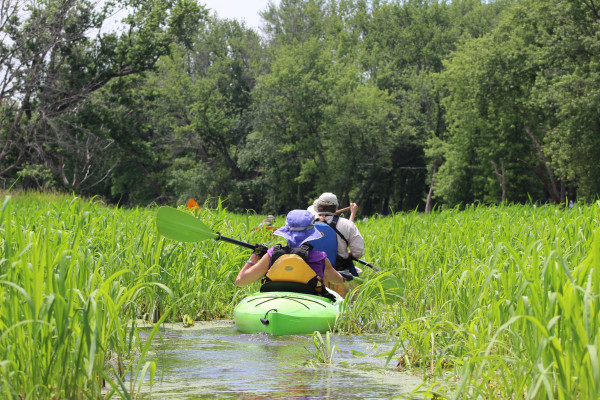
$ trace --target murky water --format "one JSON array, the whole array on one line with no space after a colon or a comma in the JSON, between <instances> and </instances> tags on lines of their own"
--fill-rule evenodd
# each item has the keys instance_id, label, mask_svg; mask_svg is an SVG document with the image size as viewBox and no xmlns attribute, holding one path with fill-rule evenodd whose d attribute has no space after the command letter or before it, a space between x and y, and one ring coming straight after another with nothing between
<instances>
[{"instance_id":1,"label":"murky water","mask_svg":"<svg viewBox=\"0 0 600 400\"><path fill-rule=\"evenodd\" d=\"M332 364L309 363L314 357L315 348L311 336L271 336L264 334L241 334L231 321L226 322L196 323L195 327L183 328L181 324L166 324L161 330L162 339L156 337L149 358L157 363L157 376L154 386L143 390L145 398L158 399L306 399L381 399L400 398L418 385L421 381L418 377L397 372L392 364L385 369L385 357L375 357L390 348L383 336L352 336L332 335L332 345L336 345L341 351L335 353Z\"/></svg>"}]
</instances>

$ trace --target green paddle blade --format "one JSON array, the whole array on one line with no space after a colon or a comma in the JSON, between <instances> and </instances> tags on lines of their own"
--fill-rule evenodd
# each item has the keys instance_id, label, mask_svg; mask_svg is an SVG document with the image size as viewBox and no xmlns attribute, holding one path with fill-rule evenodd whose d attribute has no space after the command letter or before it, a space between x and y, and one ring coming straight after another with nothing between
<instances>
[{"instance_id":1,"label":"green paddle blade","mask_svg":"<svg viewBox=\"0 0 600 400\"><path fill-rule=\"evenodd\" d=\"M196 242L211 239L215 239L220 236L212 230L192 214L170 207L162 207L158 210L156 222L158 231L161 235L174 240L186 242Z\"/></svg>"}]
</instances>

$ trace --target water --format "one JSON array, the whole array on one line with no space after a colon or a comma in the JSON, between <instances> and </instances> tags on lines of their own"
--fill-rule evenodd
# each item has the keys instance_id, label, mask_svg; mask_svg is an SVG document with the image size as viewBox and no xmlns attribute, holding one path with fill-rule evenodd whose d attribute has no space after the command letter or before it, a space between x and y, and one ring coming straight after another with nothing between
<instances>
[{"instance_id":1,"label":"water","mask_svg":"<svg viewBox=\"0 0 600 400\"><path fill-rule=\"evenodd\" d=\"M230 320L224 322L196 323L195 327L183 328L181 324L165 324L161 331L161 338L155 337L149 359L157 363L156 379L152 389L144 387L144 398L159 399L333 399L384 399L397 398L409 392L421 382L418 377L397 372L393 362L385 368L385 357L375 357L390 349L391 345L386 343L384 337L371 335L355 336L332 335L332 345L337 345L341 353L336 352L330 365L317 363L314 355L316 351L311 336L271 336L264 334L241 334Z\"/></svg>"}]
</instances>

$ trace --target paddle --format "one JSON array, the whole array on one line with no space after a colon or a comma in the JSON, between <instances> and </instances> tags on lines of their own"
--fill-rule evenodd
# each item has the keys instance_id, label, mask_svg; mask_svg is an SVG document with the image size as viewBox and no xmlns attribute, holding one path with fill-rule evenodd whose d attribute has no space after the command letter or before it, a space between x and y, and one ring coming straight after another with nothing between
<instances>
[{"instance_id":1,"label":"paddle","mask_svg":"<svg viewBox=\"0 0 600 400\"><path fill-rule=\"evenodd\" d=\"M382 270L376 266L363 260L359 259L353 259L356 261L375 270L376 272L380 272Z\"/></svg>"},{"instance_id":2,"label":"paddle","mask_svg":"<svg viewBox=\"0 0 600 400\"><path fill-rule=\"evenodd\" d=\"M196 242L210 239L219 240L234 244L254 250L256 246L249 243L223 236L219 232L214 232L205 224L193 215L189 213L170 207L162 207L158 210L156 223L158 231L161 235L174 240L186 242ZM370 267L379 272L379 268L367 262L360 259L355 259L357 262Z\"/></svg>"},{"instance_id":3,"label":"paddle","mask_svg":"<svg viewBox=\"0 0 600 400\"><path fill-rule=\"evenodd\" d=\"M193 215L189 213L170 207L162 207L158 210L156 223L158 231L161 235L174 240L186 242L196 242L209 239L220 240L248 248L255 249L254 245L223 236L219 232L214 232L206 225Z\"/></svg>"},{"instance_id":4,"label":"paddle","mask_svg":"<svg viewBox=\"0 0 600 400\"><path fill-rule=\"evenodd\" d=\"M347 211L350 211L351 207L349 206L341 209L339 209L333 213L337 215Z\"/></svg>"}]
</instances>

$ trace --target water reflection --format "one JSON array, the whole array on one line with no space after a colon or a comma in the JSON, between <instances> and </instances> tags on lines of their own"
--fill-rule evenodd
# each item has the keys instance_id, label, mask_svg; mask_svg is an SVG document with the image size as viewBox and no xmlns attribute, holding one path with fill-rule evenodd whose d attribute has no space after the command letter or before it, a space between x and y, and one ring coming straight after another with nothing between
<instances>
[{"instance_id":1,"label":"water reflection","mask_svg":"<svg viewBox=\"0 0 600 400\"><path fill-rule=\"evenodd\" d=\"M389 348L382 336L333 336L332 341L342 352L335 354L331 365L312 367L306 363L313 359L314 347L311 336L271 336L264 334L249 335L240 333L231 322L197 324L191 328L182 328L180 324L167 324L161 331L161 339L155 338L150 358L157 363L157 378L152 389L144 388L145 398L158 399L329 399L388 399L409 392L420 383L420 378L399 373L391 366L385 369L385 357L373 357ZM363 357L354 357L352 350L368 354Z\"/></svg>"}]
</instances>

